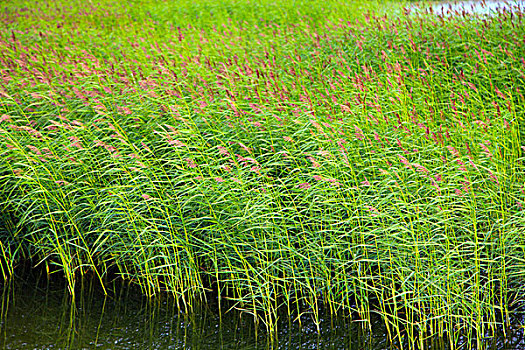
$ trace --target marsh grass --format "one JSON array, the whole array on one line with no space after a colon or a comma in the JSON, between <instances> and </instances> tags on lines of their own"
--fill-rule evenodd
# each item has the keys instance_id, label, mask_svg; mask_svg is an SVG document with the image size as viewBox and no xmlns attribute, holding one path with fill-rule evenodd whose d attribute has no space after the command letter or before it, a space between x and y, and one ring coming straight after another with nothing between
<instances>
[{"instance_id":1,"label":"marsh grass","mask_svg":"<svg viewBox=\"0 0 525 350\"><path fill-rule=\"evenodd\" d=\"M189 310L212 291L229 307L251 315L272 333L282 309L299 322L307 314L317 325L327 313L368 320L373 312L383 317L390 337L417 347L438 333L453 347L461 334L479 342L508 321L510 311L522 306L525 256L524 227L524 72L523 11L516 7L485 17L466 16L444 17L423 12L378 15L374 3L365 9L332 1L278 6L262 1L255 8L247 2L228 3L217 1L203 5L144 2L141 7L111 2L55 8L37 2L29 9L13 1L0 16L5 24L0 45L2 73L0 140L1 271L5 280L19 262L30 259L66 276L72 293L77 280L90 273L103 282L110 271L138 284L147 296L169 291L182 309Z\"/></svg>"}]
</instances>

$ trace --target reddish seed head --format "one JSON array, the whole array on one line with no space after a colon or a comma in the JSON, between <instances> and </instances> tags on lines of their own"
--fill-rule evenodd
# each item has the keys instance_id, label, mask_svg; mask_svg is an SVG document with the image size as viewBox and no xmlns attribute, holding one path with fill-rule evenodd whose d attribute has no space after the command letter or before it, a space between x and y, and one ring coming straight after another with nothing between
<instances>
[{"instance_id":1,"label":"reddish seed head","mask_svg":"<svg viewBox=\"0 0 525 350\"><path fill-rule=\"evenodd\" d=\"M505 99L508 97L506 96L496 87L495 86L495 91L498 97L503 98L501 99Z\"/></svg>"},{"instance_id":2,"label":"reddish seed head","mask_svg":"<svg viewBox=\"0 0 525 350\"><path fill-rule=\"evenodd\" d=\"M457 162L459 166L460 165L459 169L462 171L465 171L466 173L467 170L463 161L460 161L462 160L458 158L457 160L456 158L456 164Z\"/></svg>"},{"instance_id":3,"label":"reddish seed head","mask_svg":"<svg viewBox=\"0 0 525 350\"><path fill-rule=\"evenodd\" d=\"M229 152L228 151L225 147L221 146L216 147L219 149L219 154L227 156L229 156Z\"/></svg>"},{"instance_id":4,"label":"reddish seed head","mask_svg":"<svg viewBox=\"0 0 525 350\"><path fill-rule=\"evenodd\" d=\"M421 165L417 163L413 163L412 165L416 168L417 171L425 174L429 173L428 169Z\"/></svg>"},{"instance_id":5,"label":"reddish seed head","mask_svg":"<svg viewBox=\"0 0 525 350\"><path fill-rule=\"evenodd\" d=\"M327 157L331 157L332 155L331 153L325 150L321 150L323 149L320 150L316 153L321 156Z\"/></svg>"},{"instance_id":6,"label":"reddish seed head","mask_svg":"<svg viewBox=\"0 0 525 350\"><path fill-rule=\"evenodd\" d=\"M489 170L488 169L489 176L492 181L499 185L499 181L496 175Z\"/></svg>"},{"instance_id":7,"label":"reddish seed head","mask_svg":"<svg viewBox=\"0 0 525 350\"><path fill-rule=\"evenodd\" d=\"M175 145L177 147L182 147L187 146L184 143L178 140L176 140L170 139L172 138L168 136L168 143L171 145Z\"/></svg>"},{"instance_id":8,"label":"reddish seed head","mask_svg":"<svg viewBox=\"0 0 525 350\"><path fill-rule=\"evenodd\" d=\"M461 157L460 156L459 151L452 146L447 146L447 148L452 155L457 158Z\"/></svg>"},{"instance_id":9,"label":"reddish seed head","mask_svg":"<svg viewBox=\"0 0 525 350\"><path fill-rule=\"evenodd\" d=\"M185 160L187 163L188 167L193 168L197 167L197 164L192 160L194 159L189 158L185 158Z\"/></svg>"},{"instance_id":10,"label":"reddish seed head","mask_svg":"<svg viewBox=\"0 0 525 350\"><path fill-rule=\"evenodd\" d=\"M246 152L251 153L251 149L244 145L243 143L239 142L238 143Z\"/></svg>"},{"instance_id":11,"label":"reddish seed head","mask_svg":"<svg viewBox=\"0 0 525 350\"><path fill-rule=\"evenodd\" d=\"M355 135L358 140L363 140L364 136L363 132L359 127L355 126Z\"/></svg>"},{"instance_id":12,"label":"reddish seed head","mask_svg":"<svg viewBox=\"0 0 525 350\"><path fill-rule=\"evenodd\" d=\"M492 157L492 155L490 151L487 146L483 143L481 143L479 144L482 149L484 154L490 158ZM486 143L490 145L490 142L486 142Z\"/></svg>"},{"instance_id":13,"label":"reddish seed head","mask_svg":"<svg viewBox=\"0 0 525 350\"><path fill-rule=\"evenodd\" d=\"M309 162L311 162L313 167L316 168L320 167L321 166L313 157L309 156L306 158L311 161Z\"/></svg>"},{"instance_id":14,"label":"reddish seed head","mask_svg":"<svg viewBox=\"0 0 525 350\"><path fill-rule=\"evenodd\" d=\"M301 189L307 189L311 187L311 185L310 184L305 182L305 183L298 184L297 187Z\"/></svg>"},{"instance_id":15,"label":"reddish seed head","mask_svg":"<svg viewBox=\"0 0 525 350\"><path fill-rule=\"evenodd\" d=\"M340 105L342 111L348 113L352 112L351 111L351 109L347 106L343 104Z\"/></svg>"}]
</instances>

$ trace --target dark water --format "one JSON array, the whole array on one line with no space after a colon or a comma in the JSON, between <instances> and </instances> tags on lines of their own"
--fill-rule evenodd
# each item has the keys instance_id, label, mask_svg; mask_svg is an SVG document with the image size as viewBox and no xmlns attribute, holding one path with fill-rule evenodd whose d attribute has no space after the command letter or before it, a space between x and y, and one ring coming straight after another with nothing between
<instances>
[{"instance_id":1,"label":"dark water","mask_svg":"<svg viewBox=\"0 0 525 350\"><path fill-rule=\"evenodd\" d=\"M272 341L260 326L257 332L252 318L235 312L226 313L221 320L216 309L201 307L189 316L179 313L175 303L168 297L152 300L143 297L135 287L116 285L109 291L110 296L105 296L97 285L88 281L79 287L74 302L61 281L49 281L43 274L40 279L17 279L4 285L0 307L1 330L0 345L2 349L265 349L273 348L290 349L382 349L388 348L385 332L380 323L374 326L374 337L358 323L342 320L322 322L320 335L312 322L306 321L301 328L297 323L290 325L286 320L280 323L277 338Z\"/></svg>"},{"instance_id":2,"label":"dark water","mask_svg":"<svg viewBox=\"0 0 525 350\"><path fill-rule=\"evenodd\" d=\"M256 328L251 317L234 312L225 313L221 319L213 302L210 307L199 307L190 315L179 313L175 302L167 296L153 300L144 298L136 288L116 283L109 286L109 296L104 296L98 284L88 281L78 286L75 301L71 298L63 282L57 279L48 280L46 273L36 276L17 278L3 285L0 303L0 348L5 349L274 349L400 349L388 341L385 329L380 319L373 320L372 332L362 327L362 323L341 319L323 321L318 332L312 321L304 320L302 327L283 318L279 323L277 336L272 340L262 327ZM523 318L516 318L514 333L486 340L487 349L525 349L525 339L521 326L525 323ZM429 344L428 349L444 349L448 347L439 340ZM464 339L462 348L467 348L468 341Z\"/></svg>"}]
</instances>

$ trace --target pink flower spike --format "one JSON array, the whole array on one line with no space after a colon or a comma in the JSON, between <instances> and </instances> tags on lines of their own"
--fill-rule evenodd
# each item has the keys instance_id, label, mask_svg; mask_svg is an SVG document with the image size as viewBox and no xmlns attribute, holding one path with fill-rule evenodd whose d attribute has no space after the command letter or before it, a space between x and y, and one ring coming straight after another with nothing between
<instances>
[{"instance_id":1,"label":"pink flower spike","mask_svg":"<svg viewBox=\"0 0 525 350\"><path fill-rule=\"evenodd\" d=\"M447 146L447 148L452 155L457 158L459 158L460 155L458 150L451 146Z\"/></svg>"},{"instance_id":2,"label":"pink flower spike","mask_svg":"<svg viewBox=\"0 0 525 350\"><path fill-rule=\"evenodd\" d=\"M422 173L427 174L429 173L428 169L421 165L417 163L413 163L412 165L416 168L417 171Z\"/></svg>"},{"instance_id":3,"label":"pink flower spike","mask_svg":"<svg viewBox=\"0 0 525 350\"><path fill-rule=\"evenodd\" d=\"M151 152L150 148L142 141L141 140L141 144L143 148L150 152Z\"/></svg>"},{"instance_id":4,"label":"pink flower spike","mask_svg":"<svg viewBox=\"0 0 525 350\"><path fill-rule=\"evenodd\" d=\"M28 148L35 153L35 154L40 155L42 154L38 148L34 146L30 145L27 145Z\"/></svg>"},{"instance_id":5,"label":"pink flower spike","mask_svg":"<svg viewBox=\"0 0 525 350\"><path fill-rule=\"evenodd\" d=\"M299 188L302 189L307 189L311 187L312 186L308 183L302 183L296 186Z\"/></svg>"},{"instance_id":6,"label":"pink flower spike","mask_svg":"<svg viewBox=\"0 0 525 350\"><path fill-rule=\"evenodd\" d=\"M459 165L459 170L463 171L464 172L468 171L467 170L465 166L465 165L461 159L457 158L456 161L460 166Z\"/></svg>"},{"instance_id":7,"label":"pink flower spike","mask_svg":"<svg viewBox=\"0 0 525 350\"><path fill-rule=\"evenodd\" d=\"M221 183L219 182L224 182L224 179L221 177L215 177L215 179L214 177L215 181Z\"/></svg>"},{"instance_id":8,"label":"pink flower spike","mask_svg":"<svg viewBox=\"0 0 525 350\"><path fill-rule=\"evenodd\" d=\"M493 182L494 182L498 185L499 185L499 181L496 175L489 170L488 169L489 175L489 176Z\"/></svg>"},{"instance_id":9,"label":"pink flower spike","mask_svg":"<svg viewBox=\"0 0 525 350\"><path fill-rule=\"evenodd\" d=\"M483 153L490 158L492 157L492 155L490 151L486 145L482 143L479 144L482 149L483 149ZM489 141L488 143L487 141L486 143L490 145Z\"/></svg>"},{"instance_id":10,"label":"pink flower spike","mask_svg":"<svg viewBox=\"0 0 525 350\"><path fill-rule=\"evenodd\" d=\"M151 198L152 197L147 194L142 194L142 198L146 200L150 200Z\"/></svg>"},{"instance_id":11,"label":"pink flower spike","mask_svg":"<svg viewBox=\"0 0 525 350\"><path fill-rule=\"evenodd\" d=\"M197 167L197 164L192 160L194 159L189 158L185 158L185 160L187 163L188 167L193 168Z\"/></svg>"},{"instance_id":12,"label":"pink flower spike","mask_svg":"<svg viewBox=\"0 0 525 350\"><path fill-rule=\"evenodd\" d=\"M239 142L238 143L246 152L251 153L251 149L243 144L244 143Z\"/></svg>"},{"instance_id":13,"label":"pink flower spike","mask_svg":"<svg viewBox=\"0 0 525 350\"><path fill-rule=\"evenodd\" d=\"M309 156L306 158L311 162L313 167L315 168L319 168L321 166L313 157Z\"/></svg>"},{"instance_id":14,"label":"pink flower spike","mask_svg":"<svg viewBox=\"0 0 525 350\"><path fill-rule=\"evenodd\" d=\"M341 185L341 183L337 181L337 180L333 178L330 178L326 180L331 183L330 186L335 186L337 187Z\"/></svg>"},{"instance_id":15,"label":"pink flower spike","mask_svg":"<svg viewBox=\"0 0 525 350\"><path fill-rule=\"evenodd\" d=\"M228 151L225 147L221 146L216 147L219 149L219 154L223 155L228 156L230 155Z\"/></svg>"},{"instance_id":16,"label":"pink flower spike","mask_svg":"<svg viewBox=\"0 0 525 350\"><path fill-rule=\"evenodd\" d=\"M363 132L359 127L355 126L355 135L358 140L363 140L364 136Z\"/></svg>"},{"instance_id":17,"label":"pink flower spike","mask_svg":"<svg viewBox=\"0 0 525 350\"><path fill-rule=\"evenodd\" d=\"M185 145L184 143L178 140L173 140L170 138L168 138L168 143L171 145L175 145L177 147L184 147Z\"/></svg>"}]
</instances>

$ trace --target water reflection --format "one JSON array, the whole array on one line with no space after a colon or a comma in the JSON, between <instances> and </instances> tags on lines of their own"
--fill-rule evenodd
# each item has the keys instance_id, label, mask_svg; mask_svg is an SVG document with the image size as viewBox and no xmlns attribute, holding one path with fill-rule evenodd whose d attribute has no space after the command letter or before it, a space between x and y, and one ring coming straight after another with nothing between
<instances>
[{"instance_id":1,"label":"water reflection","mask_svg":"<svg viewBox=\"0 0 525 350\"><path fill-rule=\"evenodd\" d=\"M522 13L525 9L525 0L492 0L482 1L478 0L474 1L468 0L463 1L442 1L427 3L420 3L418 7L422 9L426 9L437 15L448 16L454 15L461 16L469 14L488 15L497 13L508 12L512 9L518 10Z\"/></svg>"},{"instance_id":2,"label":"water reflection","mask_svg":"<svg viewBox=\"0 0 525 350\"><path fill-rule=\"evenodd\" d=\"M315 326L306 321L301 329L298 324L290 324L284 320L279 326L279 332L276 340L272 342L261 329L257 332L251 318L232 312L222 316L222 323L217 312L204 307L199 307L190 315L179 314L175 303L166 298L150 300L143 297L135 288L114 284L108 297L104 296L95 283L85 282L80 286L75 301L71 299L63 283L48 280L43 276L40 280L30 282L18 280L4 285L1 303L1 329L0 344L2 349L77 349L81 348L116 349L129 349L133 348L150 349L267 349L272 348L315 349L319 348L334 349L383 349L388 347L385 335L379 325L374 338L356 323L340 320L334 322L326 321L321 324L321 334L318 334Z\"/></svg>"},{"instance_id":3,"label":"water reflection","mask_svg":"<svg viewBox=\"0 0 525 350\"><path fill-rule=\"evenodd\" d=\"M381 319L373 321L372 330L364 329L359 322L351 322L347 319L323 320L320 334L313 323L306 320L301 328L297 323L290 323L284 316L279 324L277 337L272 340L260 327L258 333L251 319L233 311L220 317L213 307L197 307L191 315L180 314L175 303L166 297L153 300L142 297L138 289L114 283L110 286L110 296L105 297L96 284L86 281L80 286L75 301L71 299L63 282L48 279L43 275L37 279L23 280L18 279L3 286L0 313L0 347L4 349L125 349L139 348L144 349L310 349L378 349L399 348L389 342ZM486 344L488 349L525 349L523 330L487 340ZM438 340L428 344L428 349L445 349L448 345ZM522 318L515 321L516 329L524 323ZM468 344L468 340L462 340L463 345Z\"/></svg>"}]
</instances>

